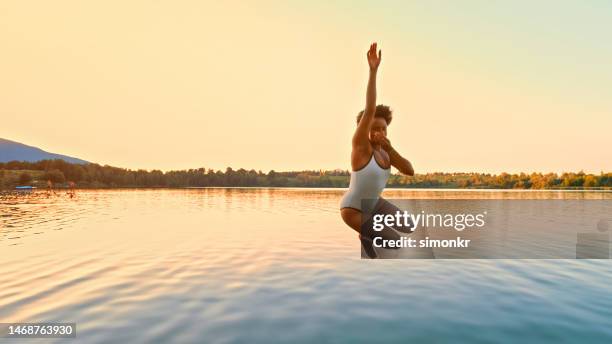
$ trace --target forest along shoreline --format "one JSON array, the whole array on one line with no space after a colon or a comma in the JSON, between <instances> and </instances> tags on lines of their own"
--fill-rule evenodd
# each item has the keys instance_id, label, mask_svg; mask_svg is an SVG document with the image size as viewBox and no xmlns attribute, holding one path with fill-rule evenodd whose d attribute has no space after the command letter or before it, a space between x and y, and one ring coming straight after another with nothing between
<instances>
[{"instance_id":1,"label":"forest along shoreline","mask_svg":"<svg viewBox=\"0 0 612 344\"><path fill-rule=\"evenodd\" d=\"M78 188L111 188L198 187L320 187L343 188L348 187L350 170L312 170L279 172L272 170L266 173L242 168L235 170L229 167L224 171L202 168L166 171L156 170L134 170L92 163L83 164L71 163L59 159L34 162L16 161L0 163L0 189L7 190L14 189L19 186L30 186L38 188L47 188L50 182L54 187L69 188L72 182ZM581 171L558 174L554 173L520 173L516 174L502 173L498 174L480 173L446 173L442 172L419 174L413 176L391 175L386 187L393 188L512 189L549 189L608 190L612 189L612 173L589 174Z\"/></svg>"}]
</instances>

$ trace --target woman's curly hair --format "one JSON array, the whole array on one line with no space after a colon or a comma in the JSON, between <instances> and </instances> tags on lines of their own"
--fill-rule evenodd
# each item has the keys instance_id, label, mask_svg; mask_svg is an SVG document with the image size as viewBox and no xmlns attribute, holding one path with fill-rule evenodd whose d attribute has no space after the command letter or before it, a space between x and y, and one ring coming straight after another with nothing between
<instances>
[{"instance_id":1,"label":"woman's curly hair","mask_svg":"<svg viewBox=\"0 0 612 344\"><path fill-rule=\"evenodd\" d=\"M392 119L392 111L389 106L380 104L376 106L374 118L378 117L382 118L386 121L387 125L389 125ZM364 110L361 110L357 116L357 123L359 123L364 114Z\"/></svg>"}]
</instances>

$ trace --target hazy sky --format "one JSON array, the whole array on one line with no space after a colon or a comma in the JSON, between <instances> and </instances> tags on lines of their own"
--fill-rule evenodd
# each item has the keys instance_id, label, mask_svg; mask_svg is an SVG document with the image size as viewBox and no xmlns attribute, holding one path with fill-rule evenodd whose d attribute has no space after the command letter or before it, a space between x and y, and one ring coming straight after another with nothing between
<instances>
[{"instance_id":1,"label":"hazy sky","mask_svg":"<svg viewBox=\"0 0 612 344\"><path fill-rule=\"evenodd\" d=\"M612 171L612 1L403 1L389 2L321 1L237 2L167 1L1 1L0 6L0 136L51 151L119 167L169 170L200 167L291 170L349 168L350 143L356 113L363 108L367 75L366 51L371 41L377 41L384 52L379 75L379 103L389 104L396 111L388 135L394 147L412 161L417 173L440 171L516 172L585 170L591 172Z\"/></svg>"}]
</instances>

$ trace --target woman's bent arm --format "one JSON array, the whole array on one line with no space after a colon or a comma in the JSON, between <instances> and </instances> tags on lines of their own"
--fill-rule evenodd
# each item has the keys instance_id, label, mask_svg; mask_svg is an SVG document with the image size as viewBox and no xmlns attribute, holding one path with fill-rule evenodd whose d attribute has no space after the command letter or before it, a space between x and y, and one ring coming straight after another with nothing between
<instances>
[{"instance_id":1,"label":"woman's bent arm","mask_svg":"<svg viewBox=\"0 0 612 344\"><path fill-rule=\"evenodd\" d=\"M391 164L399 170L402 174L410 176L414 176L414 170L410 161L404 158L403 158L392 146L388 152L390 158Z\"/></svg>"},{"instance_id":2,"label":"woman's bent arm","mask_svg":"<svg viewBox=\"0 0 612 344\"><path fill-rule=\"evenodd\" d=\"M412 165L410 161L401 156L392 146L389 139L387 137L383 137L379 136L377 139L381 146L388 154L390 159L391 165L397 168L402 174L410 176L414 176L414 170Z\"/></svg>"}]
</instances>

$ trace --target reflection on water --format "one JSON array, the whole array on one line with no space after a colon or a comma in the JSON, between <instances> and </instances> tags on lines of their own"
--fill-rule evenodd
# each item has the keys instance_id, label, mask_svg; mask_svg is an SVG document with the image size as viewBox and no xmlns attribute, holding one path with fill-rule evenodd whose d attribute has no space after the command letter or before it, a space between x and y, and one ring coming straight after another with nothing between
<instances>
[{"instance_id":1,"label":"reflection on water","mask_svg":"<svg viewBox=\"0 0 612 344\"><path fill-rule=\"evenodd\" d=\"M343 190L309 189L211 189L137 190L81 190L73 200L65 195L49 197L42 193L0 195L0 322L76 322L78 342L244 342L383 341L432 340L518 342L529 336L536 339L562 341L611 340L612 299L609 287L612 281L612 263L608 260L487 260L453 261L400 260L375 261L361 260L357 235L342 223L337 209ZM612 193L585 192L407 191L387 190L385 198L428 198L612 199Z\"/></svg>"}]
</instances>

